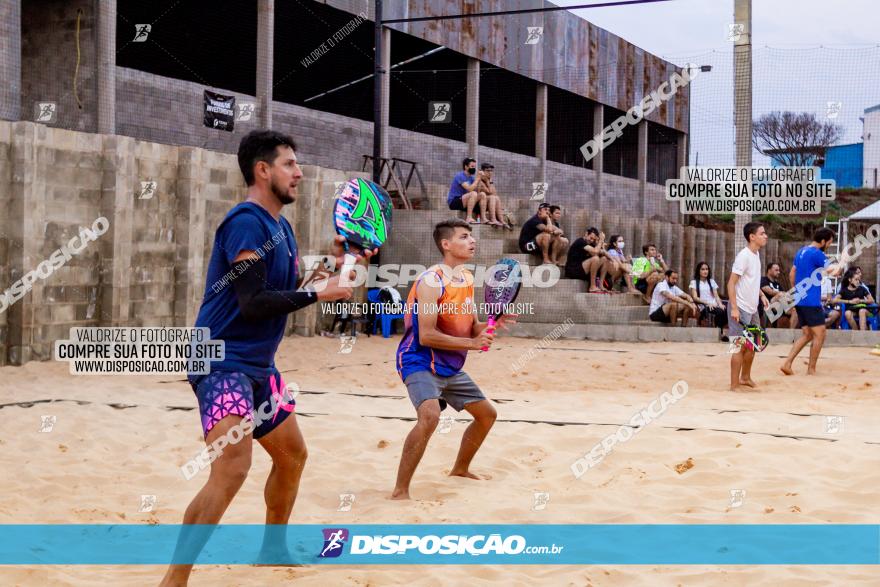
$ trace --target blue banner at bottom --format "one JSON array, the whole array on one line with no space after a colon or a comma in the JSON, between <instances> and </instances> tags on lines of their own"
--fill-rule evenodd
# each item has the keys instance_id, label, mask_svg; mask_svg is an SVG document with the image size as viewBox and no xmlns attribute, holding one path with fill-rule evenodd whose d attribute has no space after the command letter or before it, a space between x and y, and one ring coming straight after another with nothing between
<instances>
[{"instance_id":1,"label":"blue banner at bottom","mask_svg":"<svg viewBox=\"0 0 880 587\"><path fill-rule=\"evenodd\" d=\"M0 525L0 565L58 565L81 564L110 565L221 564L539 564L589 565L593 564L736 565L880 565L880 525L495 525L423 525L32 525Z\"/></svg>"}]
</instances>

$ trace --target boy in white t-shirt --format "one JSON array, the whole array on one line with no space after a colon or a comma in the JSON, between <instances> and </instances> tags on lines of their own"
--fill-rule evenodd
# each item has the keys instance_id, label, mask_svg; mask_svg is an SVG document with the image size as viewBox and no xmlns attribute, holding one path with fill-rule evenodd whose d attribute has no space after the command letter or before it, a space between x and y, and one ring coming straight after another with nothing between
<instances>
[{"instance_id":1,"label":"boy in white t-shirt","mask_svg":"<svg viewBox=\"0 0 880 587\"><path fill-rule=\"evenodd\" d=\"M727 288L730 298L728 306L729 322L729 335L732 340L743 335L743 325L759 325L758 304L762 303L766 310L769 302L761 290L760 285L762 274L762 266L758 251L766 245L768 238L764 225L758 222L750 222L745 225L743 232L747 245L737 254L732 269ZM756 384L751 378L751 369L755 351L747 345L741 345L739 352L731 355L731 367L730 390L735 391L741 386L756 388Z\"/></svg>"}]
</instances>

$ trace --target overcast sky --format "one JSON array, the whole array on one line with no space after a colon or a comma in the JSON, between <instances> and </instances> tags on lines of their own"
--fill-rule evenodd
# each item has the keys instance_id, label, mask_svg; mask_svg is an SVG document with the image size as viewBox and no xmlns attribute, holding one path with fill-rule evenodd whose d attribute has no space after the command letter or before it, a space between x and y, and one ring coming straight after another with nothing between
<instances>
[{"instance_id":1,"label":"overcast sky","mask_svg":"<svg viewBox=\"0 0 880 587\"><path fill-rule=\"evenodd\" d=\"M861 117L865 108L880 104L880 6L876 0L753 0L753 111L756 117L771 110L810 111L825 119L828 102L841 102L840 113L833 120L846 131L841 143L861 142ZM733 21L733 0L670 0L640 5L576 10L572 12L646 50L680 65L689 62L713 65L713 71L699 76L692 83L692 164L696 151L700 151L700 164L732 164L733 150L732 86L733 82L732 43L727 40L728 27ZM585 4L591 0L550 0L561 6Z\"/></svg>"}]
</instances>

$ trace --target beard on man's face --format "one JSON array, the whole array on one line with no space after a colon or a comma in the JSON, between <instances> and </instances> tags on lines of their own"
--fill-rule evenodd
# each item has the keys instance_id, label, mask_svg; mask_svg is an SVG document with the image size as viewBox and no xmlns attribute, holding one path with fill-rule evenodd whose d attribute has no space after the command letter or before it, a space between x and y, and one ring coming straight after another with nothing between
<instances>
[{"instance_id":1,"label":"beard on man's face","mask_svg":"<svg viewBox=\"0 0 880 587\"><path fill-rule=\"evenodd\" d=\"M282 186L278 184L274 179L271 184L271 189L273 193L283 205L292 204L295 200L295 196L290 196L290 190L289 186Z\"/></svg>"}]
</instances>

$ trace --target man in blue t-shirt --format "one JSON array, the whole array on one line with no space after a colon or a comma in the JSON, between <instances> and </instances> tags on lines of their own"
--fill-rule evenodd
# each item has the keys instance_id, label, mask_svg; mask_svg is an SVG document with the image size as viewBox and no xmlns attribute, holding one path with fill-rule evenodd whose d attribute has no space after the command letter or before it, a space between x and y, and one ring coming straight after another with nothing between
<instances>
[{"instance_id":1,"label":"man in blue t-shirt","mask_svg":"<svg viewBox=\"0 0 880 587\"><path fill-rule=\"evenodd\" d=\"M462 170L455 175L450 186L447 198L448 207L452 210L467 210L467 222L471 223L475 222L473 214L476 205L479 204L482 212L486 210L486 194L477 189L484 175L482 171L478 172L476 168L476 160L472 158L465 158L462 162Z\"/></svg>"},{"instance_id":2,"label":"man in blue t-shirt","mask_svg":"<svg viewBox=\"0 0 880 587\"><path fill-rule=\"evenodd\" d=\"M269 454L273 463L265 488L266 524L261 554L268 563L289 559L284 528L289 520L306 457L306 445L293 413L295 402L286 396L286 388L273 359L283 336L287 315L320 300L334 301L351 298L353 288L340 285L338 275L303 288L296 242L291 226L281 214L282 207L295 201L302 172L297 163L294 140L282 133L266 130L249 132L239 144L238 162L248 188L247 198L228 213L216 231L203 300L195 326L209 328L212 339L225 341L225 359L212 362L209 375L190 373L187 377L196 395L207 449L203 452L212 469L203 488L187 508L173 562L160 585L181 585L187 582L194 560L244 481L250 467L252 447L251 434ZM342 266L342 237L337 237L332 250L338 266ZM365 251L363 257L370 257L375 251Z\"/></svg>"},{"instance_id":3,"label":"man in blue t-shirt","mask_svg":"<svg viewBox=\"0 0 880 587\"><path fill-rule=\"evenodd\" d=\"M793 345L788 356L780 369L786 375L793 375L792 364L799 353L808 343L812 342L810 352L807 375L815 375L818 358L822 348L826 334L825 317L821 296L821 281L823 273L835 278L839 275L842 268L838 266L830 266L826 269L829 262L825 252L834 240L834 232L825 226L815 231L812 244L803 247L796 253L789 276L791 284L795 289L796 304L795 309L803 334Z\"/></svg>"}]
</instances>

